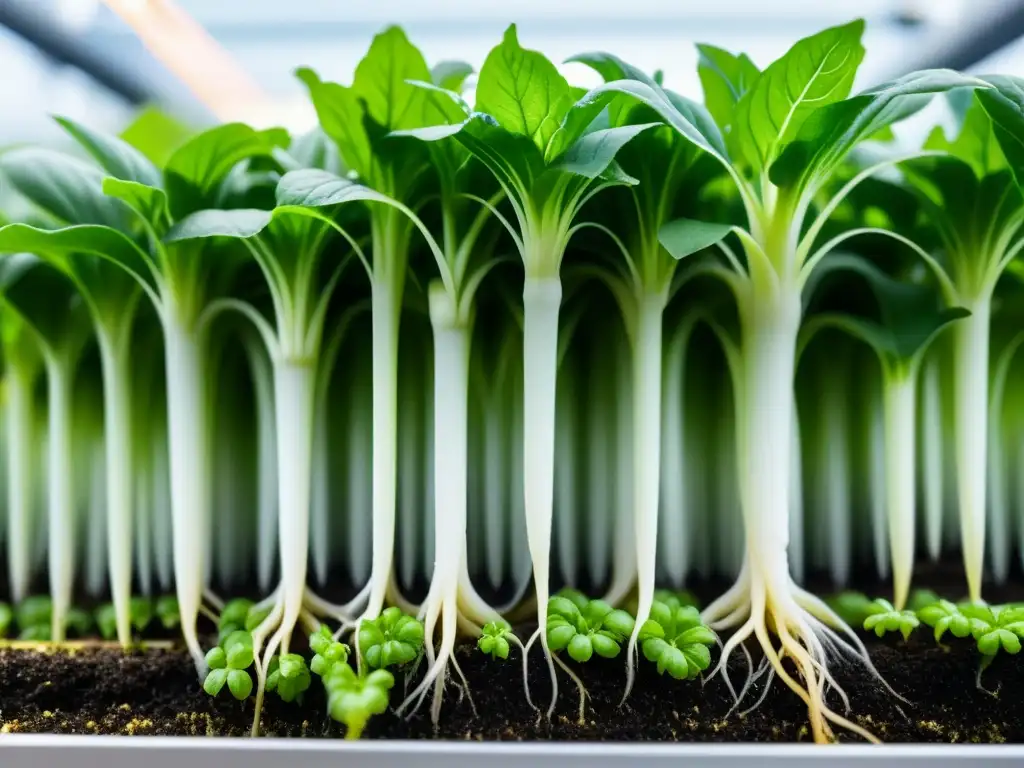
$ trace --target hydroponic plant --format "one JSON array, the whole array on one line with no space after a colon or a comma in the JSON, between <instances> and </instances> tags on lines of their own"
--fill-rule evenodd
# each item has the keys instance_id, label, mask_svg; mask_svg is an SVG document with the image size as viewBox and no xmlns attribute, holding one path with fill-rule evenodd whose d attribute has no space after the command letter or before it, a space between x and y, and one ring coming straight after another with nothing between
<instances>
[{"instance_id":1,"label":"hydroponic plant","mask_svg":"<svg viewBox=\"0 0 1024 768\"><path fill-rule=\"evenodd\" d=\"M523 44L512 24L479 68L452 59L431 64L397 26L378 33L347 86L299 69L319 123L304 136L232 123L174 137L171 147L149 142L151 114L118 137L60 118L74 147L0 152L0 179L19 204L0 229L4 539L9 607L0 605L0 634L27 644L74 642L113 653L153 653L153 639L180 638L197 677L187 695L208 717L245 718L252 733L277 730L282 706L351 738L419 721L428 694L430 727L444 733L446 719L525 709L531 728L558 729L559 677L578 687L578 729L648 705L667 690L728 721L746 698L801 701L813 740L887 737L842 688L856 674L893 701L916 695L890 687L885 672L933 640L980 682L1015 673L1024 623L1019 605L981 602L986 556L998 583L1006 583L1024 496L1021 462L1019 255L1024 243L1024 80L929 69L855 91L864 25L859 20L806 37L762 70L746 55L699 44L700 98L607 53L579 53L563 68ZM963 556L965 601L910 587L932 584L917 547L921 527L930 560L945 548ZM915 148L892 127L939 98L952 120Z\"/></svg>"}]
</instances>

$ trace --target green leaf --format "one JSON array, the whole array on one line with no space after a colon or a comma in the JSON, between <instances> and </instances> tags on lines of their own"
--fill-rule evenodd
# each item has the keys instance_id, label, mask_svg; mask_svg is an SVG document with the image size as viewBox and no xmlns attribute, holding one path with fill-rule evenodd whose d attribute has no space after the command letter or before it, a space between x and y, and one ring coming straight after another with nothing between
<instances>
[{"instance_id":1,"label":"green leaf","mask_svg":"<svg viewBox=\"0 0 1024 768\"><path fill-rule=\"evenodd\" d=\"M575 634L567 647L567 652L572 659L579 663L586 663L592 656L594 651L590 636Z\"/></svg>"},{"instance_id":2,"label":"green leaf","mask_svg":"<svg viewBox=\"0 0 1024 768\"><path fill-rule=\"evenodd\" d=\"M124 228L129 220L130 212L121 201L105 196L102 189L104 175L99 169L77 159L49 150L34 148L21 148L0 154L0 174L8 180L20 194L37 206L66 224L87 224L102 225L118 229Z\"/></svg>"},{"instance_id":3,"label":"green leaf","mask_svg":"<svg viewBox=\"0 0 1024 768\"><path fill-rule=\"evenodd\" d=\"M551 650L556 651L560 651L565 649L577 634L575 628L567 624L553 627L549 626L547 630L548 644Z\"/></svg>"},{"instance_id":4,"label":"green leaf","mask_svg":"<svg viewBox=\"0 0 1024 768\"><path fill-rule=\"evenodd\" d=\"M923 108L935 94L958 88L985 87L985 82L950 70L936 69L915 72L875 87L850 98L814 110L803 123L795 139L784 148L769 170L770 181L779 187L819 185L835 170L851 150L862 141Z\"/></svg>"},{"instance_id":5,"label":"green leaf","mask_svg":"<svg viewBox=\"0 0 1024 768\"><path fill-rule=\"evenodd\" d=\"M208 130L192 138L171 155L164 170L165 184L172 216L177 219L199 210L214 206L216 189L237 165L243 161L260 157L271 158L275 147L287 146L289 139L287 132L279 130L259 131L240 123L228 123Z\"/></svg>"},{"instance_id":6,"label":"green leaf","mask_svg":"<svg viewBox=\"0 0 1024 768\"><path fill-rule=\"evenodd\" d=\"M632 632L634 628L635 622L634 618L628 613L622 610L613 610L604 616L601 622L602 628L622 637L629 636Z\"/></svg>"},{"instance_id":7,"label":"green leaf","mask_svg":"<svg viewBox=\"0 0 1024 768\"><path fill-rule=\"evenodd\" d=\"M227 672L227 683L232 696L237 700L242 701L248 698L252 691L253 687L252 679L248 673L239 669L233 669Z\"/></svg>"},{"instance_id":8,"label":"green leaf","mask_svg":"<svg viewBox=\"0 0 1024 768\"><path fill-rule=\"evenodd\" d=\"M214 237L249 238L258 234L266 228L273 216L273 212L253 209L234 209L228 210L211 209L197 211L186 216L174 224L164 237L164 242L168 244L187 240ZM245 622L245 613L241 621Z\"/></svg>"},{"instance_id":9,"label":"green leaf","mask_svg":"<svg viewBox=\"0 0 1024 768\"><path fill-rule=\"evenodd\" d=\"M305 84L323 130L337 145L344 165L365 177L371 173L372 153L370 139L363 121L364 111L362 102L354 90L335 83L324 83L312 70L303 68L297 71L297 77Z\"/></svg>"},{"instance_id":10,"label":"green leaf","mask_svg":"<svg viewBox=\"0 0 1024 768\"><path fill-rule=\"evenodd\" d=\"M977 90L977 98L992 122L995 137L1000 146L1018 186L1024 186L1024 78L998 75L984 78L994 88Z\"/></svg>"},{"instance_id":11,"label":"green leaf","mask_svg":"<svg viewBox=\"0 0 1024 768\"><path fill-rule=\"evenodd\" d=\"M367 53L357 66L351 91L365 103L369 116L387 132L423 126L423 113L426 96L423 90L412 85L408 81L430 81L431 74L420 51L410 43L404 32L399 27L391 26L375 36Z\"/></svg>"},{"instance_id":12,"label":"green leaf","mask_svg":"<svg viewBox=\"0 0 1024 768\"><path fill-rule=\"evenodd\" d=\"M119 137L109 135L94 131L68 118L57 116L56 120L99 164L109 175L117 179L134 182L150 187L160 187L162 182L160 173L156 166L136 148Z\"/></svg>"},{"instance_id":13,"label":"green leaf","mask_svg":"<svg viewBox=\"0 0 1024 768\"><path fill-rule=\"evenodd\" d=\"M133 121L121 134L121 139L137 149L158 167L163 167L173 152L187 140L194 132L186 125L156 108L147 107L138 114Z\"/></svg>"},{"instance_id":14,"label":"green leaf","mask_svg":"<svg viewBox=\"0 0 1024 768\"><path fill-rule=\"evenodd\" d=\"M824 106L848 97L856 73L865 53L860 41L864 27L863 19L848 24L827 29L799 41L782 57L770 65L737 104L734 125L738 143L748 162L757 170L767 169L784 146L792 141L809 115Z\"/></svg>"},{"instance_id":15,"label":"green leaf","mask_svg":"<svg viewBox=\"0 0 1024 768\"><path fill-rule=\"evenodd\" d=\"M391 202L389 198L362 185L316 169L308 169L286 173L279 182L277 190L277 206L326 207L355 201L372 202Z\"/></svg>"},{"instance_id":16,"label":"green leaf","mask_svg":"<svg viewBox=\"0 0 1024 768\"><path fill-rule=\"evenodd\" d=\"M711 659L710 652L707 646L700 644L683 646L681 650L687 661L687 665L689 669L688 674L689 678L694 678L702 671L706 670L710 664Z\"/></svg>"},{"instance_id":17,"label":"green leaf","mask_svg":"<svg viewBox=\"0 0 1024 768\"><path fill-rule=\"evenodd\" d=\"M228 670L224 668L213 668L208 673L203 683L203 688L206 693L211 696L217 696L223 688L228 678Z\"/></svg>"},{"instance_id":18,"label":"green leaf","mask_svg":"<svg viewBox=\"0 0 1024 768\"><path fill-rule=\"evenodd\" d=\"M461 92L466 79L473 73L473 66L463 61L447 60L436 63L431 69L430 81L440 88L455 92Z\"/></svg>"},{"instance_id":19,"label":"green leaf","mask_svg":"<svg viewBox=\"0 0 1024 768\"><path fill-rule=\"evenodd\" d=\"M224 648L220 646L216 646L207 652L205 659L207 665L212 669L222 669L227 667L227 657Z\"/></svg>"},{"instance_id":20,"label":"green leaf","mask_svg":"<svg viewBox=\"0 0 1024 768\"><path fill-rule=\"evenodd\" d=\"M604 658L614 658L618 656L621 650L619 643L612 637L603 632L599 632L591 635L589 639L595 653Z\"/></svg>"},{"instance_id":21,"label":"green leaf","mask_svg":"<svg viewBox=\"0 0 1024 768\"><path fill-rule=\"evenodd\" d=\"M110 197L118 199L140 214L146 222L153 226L157 235L162 235L169 221L169 213L166 193L162 189L132 181L126 181L109 177L102 180L102 192Z\"/></svg>"},{"instance_id":22,"label":"green leaf","mask_svg":"<svg viewBox=\"0 0 1024 768\"><path fill-rule=\"evenodd\" d=\"M993 126L979 99L984 91L978 90L979 98L970 100L970 106L965 113L960 129L953 141L947 139L941 127L937 125L924 144L924 149L944 151L969 164L979 178L1006 168L1007 163L993 130Z\"/></svg>"},{"instance_id":23,"label":"green leaf","mask_svg":"<svg viewBox=\"0 0 1024 768\"><path fill-rule=\"evenodd\" d=\"M553 166L557 169L593 179L604 174L621 148L642 132L661 124L655 123L646 124L616 127L598 130L584 136L566 150Z\"/></svg>"},{"instance_id":24,"label":"green leaf","mask_svg":"<svg viewBox=\"0 0 1024 768\"><path fill-rule=\"evenodd\" d=\"M751 88L760 76L760 71L746 54L735 55L715 46L704 44L698 44L698 72L702 87L707 108L724 134L732 130L737 103Z\"/></svg>"},{"instance_id":25,"label":"green leaf","mask_svg":"<svg viewBox=\"0 0 1024 768\"><path fill-rule=\"evenodd\" d=\"M663 674L667 671L674 679L687 679L690 671L686 657L680 649L670 646L666 646L656 660L658 673Z\"/></svg>"},{"instance_id":26,"label":"green leaf","mask_svg":"<svg viewBox=\"0 0 1024 768\"><path fill-rule=\"evenodd\" d=\"M477 109L495 118L502 128L511 133L529 137L542 154L574 100L568 83L551 62L539 52L523 49L518 42L515 25L509 25L502 42L489 53L480 72L477 85Z\"/></svg>"},{"instance_id":27,"label":"green leaf","mask_svg":"<svg viewBox=\"0 0 1024 768\"><path fill-rule=\"evenodd\" d=\"M682 218L663 224L658 233L659 241L672 257L678 260L710 247L723 240L733 230L731 225Z\"/></svg>"}]
</instances>

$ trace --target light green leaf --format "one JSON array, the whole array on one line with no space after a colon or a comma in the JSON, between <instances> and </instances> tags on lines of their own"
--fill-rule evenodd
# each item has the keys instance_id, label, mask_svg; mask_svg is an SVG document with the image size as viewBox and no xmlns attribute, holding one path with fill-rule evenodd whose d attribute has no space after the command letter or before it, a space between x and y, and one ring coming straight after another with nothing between
<instances>
[{"instance_id":1,"label":"light green leaf","mask_svg":"<svg viewBox=\"0 0 1024 768\"><path fill-rule=\"evenodd\" d=\"M864 27L863 19L848 24L827 29L799 41L782 57L770 65L737 104L734 125L739 145L749 163L757 170L768 168L781 149L793 139L808 116L817 109L846 98L849 94L855 74L864 55L864 49L860 42Z\"/></svg>"},{"instance_id":2,"label":"light green leaf","mask_svg":"<svg viewBox=\"0 0 1024 768\"><path fill-rule=\"evenodd\" d=\"M391 131L423 126L423 110L426 97L423 90L410 84L409 80L430 81L431 74L420 51L410 43L404 32L398 26L391 26L375 36L367 53L357 66L351 91L364 101L369 116L386 131Z\"/></svg>"},{"instance_id":3,"label":"light green leaf","mask_svg":"<svg viewBox=\"0 0 1024 768\"><path fill-rule=\"evenodd\" d=\"M187 141L194 131L186 125L155 107L146 107L135 118L121 133L120 138L138 150L159 168L164 166L175 150Z\"/></svg>"},{"instance_id":4,"label":"light green leaf","mask_svg":"<svg viewBox=\"0 0 1024 768\"><path fill-rule=\"evenodd\" d=\"M604 174L611 164L619 150L640 133L650 128L657 127L660 123L647 123L647 124L616 127L599 130L585 135L574 144L559 158L554 167L558 169L592 179Z\"/></svg>"},{"instance_id":5,"label":"light green leaf","mask_svg":"<svg viewBox=\"0 0 1024 768\"><path fill-rule=\"evenodd\" d=\"M760 76L760 71L746 54L735 55L715 46L704 44L698 44L698 72L704 95L704 101L708 110L722 131L726 133L732 129L737 103L751 88Z\"/></svg>"},{"instance_id":6,"label":"light green leaf","mask_svg":"<svg viewBox=\"0 0 1024 768\"><path fill-rule=\"evenodd\" d=\"M542 154L574 100L567 82L554 65L539 52L523 49L518 42L515 24L506 30L502 43L490 52L481 70L477 85L477 109L495 118L502 128L511 133L529 137Z\"/></svg>"},{"instance_id":7,"label":"light green leaf","mask_svg":"<svg viewBox=\"0 0 1024 768\"><path fill-rule=\"evenodd\" d=\"M138 150L120 138L94 131L66 117L55 117L56 121L79 143L88 151L108 174L118 179L135 182L152 187L159 187L162 182L160 173L156 166Z\"/></svg>"},{"instance_id":8,"label":"light green leaf","mask_svg":"<svg viewBox=\"0 0 1024 768\"><path fill-rule=\"evenodd\" d=\"M944 151L969 164L979 178L1002 170L1007 167L1007 162L995 137L992 123L979 100L973 98L966 112L959 131L952 141L948 140L940 127L936 126L925 143L924 148Z\"/></svg>"},{"instance_id":9,"label":"light green leaf","mask_svg":"<svg viewBox=\"0 0 1024 768\"><path fill-rule=\"evenodd\" d=\"M214 237L249 238L261 232L270 222L273 216L272 212L268 211L250 209L214 210L200 210L187 216L173 225L164 237L164 243L172 243L187 240Z\"/></svg>"},{"instance_id":10,"label":"light green leaf","mask_svg":"<svg viewBox=\"0 0 1024 768\"><path fill-rule=\"evenodd\" d=\"M732 230L731 225L688 219L677 219L662 226L658 234L659 241L672 257L678 260L712 246L724 239Z\"/></svg>"},{"instance_id":11,"label":"light green leaf","mask_svg":"<svg viewBox=\"0 0 1024 768\"><path fill-rule=\"evenodd\" d=\"M321 128L337 145L343 164L366 178L371 172L371 143L363 121L364 109L361 100L353 89L334 83L324 83L311 69L303 68L296 71L297 76L306 86L318 117Z\"/></svg>"},{"instance_id":12,"label":"light green leaf","mask_svg":"<svg viewBox=\"0 0 1024 768\"><path fill-rule=\"evenodd\" d=\"M168 203L166 194L162 189L136 182L109 177L102 180L102 190L107 196L119 199L142 216L146 222L153 226L157 234L161 234L169 221Z\"/></svg>"},{"instance_id":13,"label":"light green leaf","mask_svg":"<svg viewBox=\"0 0 1024 768\"><path fill-rule=\"evenodd\" d=\"M447 60L436 63L431 69L430 78L432 83L442 89L458 93L462 91L465 81L473 72L473 66L463 61Z\"/></svg>"},{"instance_id":14,"label":"light green leaf","mask_svg":"<svg viewBox=\"0 0 1024 768\"><path fill-rule=\"evenodd\" d=\"M992 121L995 136L1007 160L1018 186L1024 186L1024 78L1009 76L989 76L984 79L995 87L991 89L980 89L977 93L977 98Z\"/></svg>"}]
</instances>

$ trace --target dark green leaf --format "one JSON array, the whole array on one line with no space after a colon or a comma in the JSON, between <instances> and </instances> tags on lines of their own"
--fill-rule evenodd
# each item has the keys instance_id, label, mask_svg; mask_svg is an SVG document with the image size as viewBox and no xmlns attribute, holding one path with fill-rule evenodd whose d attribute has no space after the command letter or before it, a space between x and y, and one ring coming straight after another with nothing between
<instances>
[{"instance_id":1,"label":"dark green leaf","mask_svg":"<svg viewBox=\"0 0 1024 768\"><path fill-rule=\"evenodd\" d=\"M109 175L122 180L135 182L151 187L160 187L162 182L160 173L156 166L138 150L121 138L94 131L66 117L56 117L57 122L80 144L88 151L105 171Z\"/></svg>"},{"instance_id":2,"label":"dark green leaf","mask_svg":"<svg viewBox=\"0 0 1024 768\"><path fill-rule=\"evenodd\" d=\"M593 179L605 173L622 147L643 131L661 124L655 123L617 127L598 130L585 135L569 148L559 159L554 167L558 169Z\"/></svg>"},{"instance_id":3,"label":"dark green leaf","mask_svg":"<svg viewBox=\"0 0 1024 768\"><path fill-rule=\"evenodd\" d=\"M992 121L995 136L1008 162L1018 186L1024 186L1024 79L1012 76L990 76L985 79L995 87L991 89L979 89L977 96L982 106Z\"/></svg>"},{"instance_id":4,"label":"dark green leaf","mask_svg":"<svg viewBox=\"0 0 1024 768\"><path fill-rule=\"evenodd\" d=\"M187 240L214 237L249 238L261 232L271 221L273 214L269 211L246 209L234 209L232 210L201 210L187 216L176 223L166 234L163 242L172 243Z\"/></svg>"},{"instance_id":5,"label":"dark green leaf","mask_svg":"<svg viewBox=\"0 0 1024 768\"><path fill-rule=\"evenodd\" d=\"M688 219L677 219L662 226L658 234L659 241L672 257L678 260L712 246L724 239L731 231L731 225Z\"/></svg>"},{"instance_id":6,"label":"dark green leaf","mask_svg":"<svg viewBox=\"0 0 1024 768\"><path fill-rule=\"evenodd\" d=\"M711 45L697 44L699 54L698 71L704 94L704 101L708 110L724 134L732 128L737 103L745 95L760 76L760 72L746 54L735 55L729 52Z\"/></svg>"}]
</instances>

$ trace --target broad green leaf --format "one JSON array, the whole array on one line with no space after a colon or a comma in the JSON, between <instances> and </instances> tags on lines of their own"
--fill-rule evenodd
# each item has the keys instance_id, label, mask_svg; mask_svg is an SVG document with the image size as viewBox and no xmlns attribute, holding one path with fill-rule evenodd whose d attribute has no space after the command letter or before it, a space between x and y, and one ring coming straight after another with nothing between
<instances>
[{"instance_id":1,"label":"broad green leaf","mask_svg":"<svg viewBox=\"0 0 1024 768\"><path fill-rule=\"evenodd\" d=\"M49 150L33 148L11 150L0 156L0 173L9 180L18 192L37 206L63 222L70 224L96 224L120 229L126 226L131 214L121 201L105 196L102 189L103 173L99 169L72 157Z\"/></svg>"},{"instance_id":2,"label":"broad green leaf","mask_svg":"<svg viewBox=\"0 0 1024 768\"><path fill-rule=\"evenodd\" d=\"M662 226L658 234L659 241L672 257L678 260L712 246L724 239L732 230L731 225L688 219L677 219Z\"/></svg>"},{"instance_id":3,"label":"broad green leaf","mask_svg":"<svg viewBox=\"0 0 1024 768\"><path fill-rule=\"evenodd\" d=\"M169 208L174 219L211 206L217 188L233 168L243 161L258 157L271 157L275 147L287 146L289 138L286 132L279 130L259 131L240 123L231 123L218 126L195 136L172 154L165 168L165 187L169 201Z\"/></svg>"},{"instance_id":4,"label":"broad green leaf","mask_svg":"<svg viewBox=\"0 0 1024 768\"><path fill-rule=\"evenodd\" d=\"M481 69L477 85L477 109L495 118L500 126L511 133L528 137L543 154L548 144L574 100L567 81L543 54L522 48L518 42L515 25L511 25L506 31L502 42L491 51Z\"/></svg>"},{"instance_id":5,"label":"broad green leaf","mask_svg":"<svg viewBox=\"0 0 1024 768\"><path fill-rule=\"evenodd\" d=\"M271 211L244 209L223 210L214 209L195 212L176 222L165 235L164 242L170 243L193 239L213 237L249 238L261 232L270 222L273 216Z\"/></svg>"},{"instance_id":6,"label":"broad green leaf","mask_svg":"<svg viewBox=\"0 0 1024 768\"><path fill-rule=\"evenodd\" d=\"M157 287L150 266L149 257L129 238L118 230L98 225L77 225L55 230L44 230L22 224L12 224L0 229L0 253L28 252L53 259L65 265L64 271L72 271L74 267L74 257L79 254L90 255L115 263L155 291Z\"/></svg>"},{"instance_id":7,"label":"broad green leaf","mask_svg":"<svg viewBox=\"0 0 1024 768\"><path fill-rule=\"evenodd\" d=\"M983 81L950 70L936 69L918 71L868 90L860 94L815 110L804 122L795 140L786 146L769 170L770 180L778 186L815 185L822 183L858 143L922 109L935 94L963 87L987 87Z\"/></svg>"},{"instance_id":8,"label":"broad green leaf","mask_svg":"<svg viewBox=\"0 0 1024 768\"><path fill-rule=\"evenodd\" d=\"M277 201L279 206L323 207L337 205L353 201L383 202L390 203L390 198L360 184L317 169L307 169L287 173L280 180L277 190Z\"/></svg>"},{"instance_id":9,"label":"broad green leaf","mask_svg":"<svg viewBox=\"0 0 1024 768\"><path fill-rule=\"evenodd\" d=\"M318 168L340 174L342 173L342 166L340 157L337 147L319 126L293 139L286 152L282 150L274 155L280 160L281 154L285 154L293 160L293 164L281 163L289 170L301 168Z\"/></svg>"},{"instance_id":10,"label":"broad green leaf","mask_svg":"<svg viewBox=\"0 0 1024 768\"><path fill-rule=\"evenodd\" d=\"M357 66L351 91L364 101L369 116L386 131L391 131L422 126L425 95L422 90L410 84L409 80L430 81L431 74L420 51L410 43L404 32L398 26L392 26L375 36L367 53Z\"/></svg>"},{"instance_id":11,"label":"broad green leaf","mask_svg":"<svg viewBox=\"0 0 1024 768\"><path fill-rule=\"evenodd\" d=\"M365 177L371 174L371 143L363 121L364 109L361 101L353 89L336 83L324 83L311 69L303 68L296 71L297 76L306 86L318 117L321 128L337 145L344 165Z\"/></svg>"},{"instance_id":12,"label":"broad green leaf","mask_svg":"<svg viewBox=\"0 0 1024 768\"><path fill-rule=\"evenodd\" d=\"M929 136L923 148L944 151L969 164L979 178L1007 167L1004 155L995 137L991 120L978 100L973 100L971 105L965 113L959 132L954 139L948 140L941 127L937 126Z\"/></svg>"},{"instance_id":13,"label":"broad green leaf","mask_svg":"<svg viewBox=\"0 0 1024 768\"><path fill-rule=\"evenodd\" d=\"M864 27L863 19L845 25L831 28L799 41L783 56L768 67L737 104L733 126L740 146L748 162L757 170L768 168L784 146L793 140L805 120L815 110L846 98L850 92L855 74L864 55L864 49L860 42Z\"/></svg>"},{"instance_id":14,"label":"broad green leaf","mask_svg":"<svg viewBox=\"0 0 1024 768\"><path fill-rule=\"evenodd\" d=\"M749 91L760 75L760 71L745 53L736 55L715 46L704 44L698 44L698 72L704 95L704 101L710 113L724 134L732 129L737 102Z\"/></svg>"},{"instance_id":15,"label":"broad green leaf","mask_svg":"<svg viewBox=\"0 0 1024 768\"><path fill-rule=\"evenodd\" d=\"M984 79L994 87L990 89L979 89L977 97L985 111L991 119L995 136L1007 160L1018 186L1024 186L1024 79L1011 76L989 76Z\"/></svg>"},{"instance_id":16,"label":"broad green leaf","mask_svg":"<svg viewBox=\"0 0 1024 768\"><path fill-rule=\"evenodd\" d=\"M4 303L18 312L40 335L50 347L67 349L66 345L80 343L91 330L91 324L86 313L86 307L72 282L54 267L31 253L15 253L0 258L0 292Z\"/></svg>"},{"instance_id":17,"label":"broad green leaf","mask_svg":"<svg viewBox=\"0 0 1024 768\"><path fill-rule=\"evenodd\" d=\"M660 123L649 123L641 125L623 126L595 131L582 137L563 154L554 167L558 169L593 179L603 174L612 163L616 155L621 148L640 133L650 128L657 127Z\"/></svg>"},{"instance_id":18,"label":"broad green leaf","mask_svg":"<svg viewBox=\"0 0 1024 768\"><path fill-rule=\"evenodd\" d=\"M160 188L133 181L129 181L111 177L106 177L102 183L102 191L108 196L119 199L131 208L135 210L156 230L157 234L161 234L169 221L168 203L166 193Z\"/></svg>"},{"instance_id":19,"label":"broad green leaf","mask_svg":"<svg viewBox=\"0 0 1024 768\"><path fill-rule=\"evenodd\" d=\"M122 132L120 138L138 150L159 168L164 166L175 150L182 145L193 135L195 131L171 116L154 107L149 107L142 110Z\"/></svg>"},{"instance_id":20,"label":"broad green leaf","mask_svg":"<svg viewBox=\"0 0 1024 768\"><path fill-rule=\"evenodd\" d=\"M120 138L92 130L68 118L56 117L56 121L86 150L109 175L119 179L135 182L152 187L160 187L162 182L160 173L156 166L138 150Z\"/></svg>"}]
</instances>

